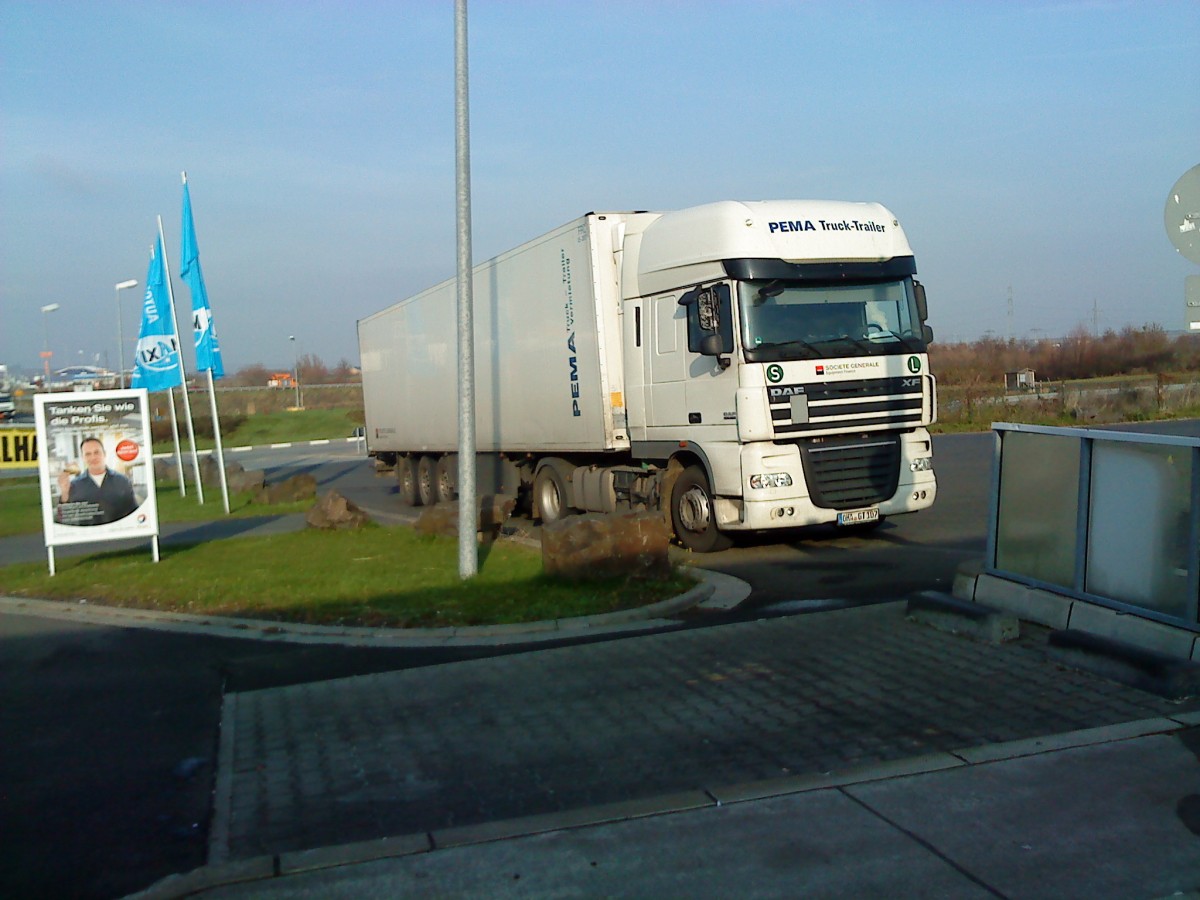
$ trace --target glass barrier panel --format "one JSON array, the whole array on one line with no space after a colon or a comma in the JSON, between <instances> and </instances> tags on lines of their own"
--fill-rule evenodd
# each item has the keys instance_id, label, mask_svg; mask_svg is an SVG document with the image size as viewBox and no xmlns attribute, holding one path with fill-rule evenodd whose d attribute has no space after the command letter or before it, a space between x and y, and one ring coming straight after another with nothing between
<instances>
[{"instance_id":1,"label":"glass barrier panel","mask_svg":"<svg viewBox=\"0 0 1200 900\"><path fill-rule=\"evenodd\" d=\"M1188 616L1189 553L1188 543L1192 470L1191 448L1121 443L1097 440L1093 444L1085 591L1093 594L1176 617Z\"/></svg>"},{"instance_id":2,"label":"glass barrier panel","mask_svg":"<svg viewBox=\"0 0 1200 900\"><path fill-rule=\"evenodd\" d=\"M1074 586L1079 478L1080 442L1078 437L1004 431L1001 435L1000 477L995 568L1067 588Z\"/></svg>"}]
</instances>

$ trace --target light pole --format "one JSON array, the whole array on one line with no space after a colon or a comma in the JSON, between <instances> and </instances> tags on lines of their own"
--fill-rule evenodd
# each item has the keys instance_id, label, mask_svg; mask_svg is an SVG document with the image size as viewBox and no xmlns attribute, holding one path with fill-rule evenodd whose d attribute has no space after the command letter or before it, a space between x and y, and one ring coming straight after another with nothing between
<instances>
[{"instance_id":1,"label":"light pole","mask_svg":"<svg viewBox=\"0 0 1200 900\"><path fill-rule=\"evenodd\" d=\"M116 284L115 289L118 325L118 355L119 359L118 384L121 389L125 388L124 377L123 338L123 327L120 303L120 292L124 289L133 288L138 285L138 280L131 279Z\"/></svg>"},{"instance_id":2,"label":"light pole","mask_svg":"<svg viewBox=\"0 0 1200 900\"><path fill-rule=\"evenodd\" d=\"M44 371L47 384L48 385L50 374L50 360L52 356L49 346L49 338L47 314L55 311L60 308L59 304L54 303L41 306L41 311L43 315L44 337L44 349L41 355L44 361Z\"/></svg>"},{"instance_id":3,"label":"light pole","mask_svg":"<svg viewBox=\"0 0 1200 900\"><path fill-rule=\"evenodd\" d=\"M298 347L295 336L293 335L288 337L293 346L294 356L294 383L296 395L296 409L302 409L302 398L300 386L298 356Z\"/></svg>"}]
</instances>

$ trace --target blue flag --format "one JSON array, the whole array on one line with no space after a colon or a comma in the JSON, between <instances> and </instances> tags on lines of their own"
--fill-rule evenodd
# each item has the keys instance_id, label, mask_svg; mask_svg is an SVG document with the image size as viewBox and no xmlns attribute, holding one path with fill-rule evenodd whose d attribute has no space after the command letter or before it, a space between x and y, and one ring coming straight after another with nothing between
<instances>
[{"instance_id":1,"label":"blue flag","mask_svg":"<svg viewBox=\"0 0 1200 900\"><path fill-rule=\"evenodd\" d=\"M178 337L174 330L163 262L163 245L161 235L156 241L156 249L152 254L147 274L142 320L136 352L136 365L130 387L141 387L153 392L181 386L182 382Z\"/></svg>"},{"instance_id":2,"label":"blue flag","mask_svg":"<svg viewBox=\"0 0 1200 900\"><path fill-rule=\"evenodd\" d=\"M185 179L183 186L183 201L180 276L188 285L192 301L192 318L198 372L212 370L212 378L221 378L224 374L222 358L208 300L199 258L199 253L195 234L189 189Z\"/></svg>"}]
</instances>

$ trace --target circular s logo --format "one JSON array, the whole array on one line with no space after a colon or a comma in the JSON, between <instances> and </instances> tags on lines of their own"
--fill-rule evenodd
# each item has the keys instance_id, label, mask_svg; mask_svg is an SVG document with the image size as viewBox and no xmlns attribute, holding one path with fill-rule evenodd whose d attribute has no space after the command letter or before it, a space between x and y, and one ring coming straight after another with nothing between
<instances>
[{"instance_id":1,"label":"circular s logo","mask_svg":"<svg viewBox=\"0 0 1200 900\"><path fill-rule=\"evenodd\" d=\"M766 377L769 382L773 384L777 384L783 380L784 374L783 367L777 364L770 364L766 370Z\"/></svg>"},{"instance_id":2,"label":"circular s logo","mask_svg":"<svg viewBox=\"0 0 1200 900\"><path fill-rule=\"evenodd\" d=\"M907 368L910 373L916 374L920 372L922 368L922 364L920 358L914 355L909 357L907 360Z\"/></svg>"}]
</instances>

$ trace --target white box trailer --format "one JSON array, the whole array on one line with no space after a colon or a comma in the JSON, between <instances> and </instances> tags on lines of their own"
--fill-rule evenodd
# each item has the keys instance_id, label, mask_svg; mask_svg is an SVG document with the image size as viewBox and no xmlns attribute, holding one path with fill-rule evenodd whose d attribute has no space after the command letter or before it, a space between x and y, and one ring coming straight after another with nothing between
<instances>
[{"instance_id":1,"label":"white box trailer","mask_svg":"<svg viewBox=\"0 0 1200 900\"><path fill-rule=\"evenodd\" d=\"M664 509L682 544L702 552L727 546L730 533L826 523L864 528L932 504L936 491L927 425L936 418L936 384L928 369L925 296L906 237L892 213L877 204L830 201L726 201L674 212L592 213L476 267L473 276L477 445L480 491L514 494L544 521L578 510ZM368 451L396 467L403 501L415 505L453 499L458 438L456 285L452 279L359 321Z\"/></svg>"},{"instance_id":2,"label":"white box trailer","mask_svg":"<svg viewBox=\"0 0 1200 900\"><path fill-rule=\"evenodd\" d=\"M477 449L481 452L611 451L630 447L621 396L623 380L617 275L611 243L616 216L590 215L474 268L473 313L475 330ZM368 412L368 447L372 450L449 453L458 447L457 386L457 283L451 279L359 322L365 405Z\"/></svg>"}]
</instances>

